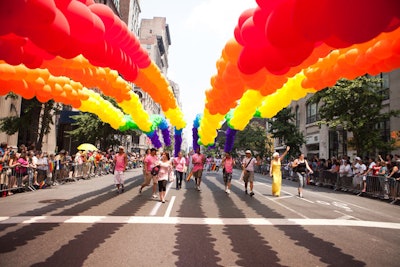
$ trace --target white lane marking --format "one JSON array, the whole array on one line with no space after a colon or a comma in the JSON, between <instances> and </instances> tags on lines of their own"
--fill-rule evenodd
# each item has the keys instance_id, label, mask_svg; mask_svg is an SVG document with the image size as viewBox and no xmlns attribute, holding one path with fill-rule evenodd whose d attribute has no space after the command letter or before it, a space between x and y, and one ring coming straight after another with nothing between
<instances>
[{"instance_id":1,"label":"white lane marking","mask_svg":"<svg viewBox=\"0 0 400 267\"><path fill-rule=\"evenodd\" d=\"M149 215L150 216L155 216L157 213L162 204L161 202L157 202L151 211ZM166 194L165 197L167 196L169 191L172 186L173 183L171 182L167 184Z\"/></svg>"},{"instance_id":2,"label":"white lane marking","mask_svg":"<svg viewBox=\"0 0 400 267\"><path fill-rule=\"evenodd\" d=\"M308 219L308 217L294 210L283 204L278 202L277 200L278 200L282 197L269 197L265 196L261 193L260 192L253 189L253 191L259 195L260 195L264 198L269 200L284 208L301 217L305 219ZM289 197L293 197L293 195L288 192L284 192L288 194L289 194ZM237 183L241 183L240 181L236 181ZM265 184L261 184L259 185L263 185ZM285 191L281 191L283 192Z\"/></svg>"},{"instance_id":3,"label":"white lane marking","mask_svg":"<svg viewBox=\"0 0 400 267\"><path fill-rule=\"evenodd\" d=\"M341 217L335 219L350 220L348 219L359 220L359 221L361 220L355 217L341 212L336 210L333 211L342 215Z\"/></svg>"},{"instance_id":4,"label":"white lane marking","mask_svg":"<svg viewBox=\"0 0 400 267\"><path fill-rule=\"evenodd\" d=\"M170 212L171 214L172 209L176 196L172 196L170 201L168 205L168 207L165 213L164 217L170 217Z\"/></svg>"},{"instance_id":5,"label":"white lane marking","mask_svg":"<svg viewBox=\"0 0 400 267\"><path fill-rule=\"evenodd\" d=\"M138 216L17 216L13 217L1 217L0 224L30 224L53 223L86 224L102 223L145 224L184 224L207 225L250 225L273 226L281 225L304 226L340 226L363 227L368 227L400 230L400 223L389 222L369 221L334 219L302 219L298 218L294 219L278 219L256 218L203 218L181 217Z\"/></svg>"}]
</instances>

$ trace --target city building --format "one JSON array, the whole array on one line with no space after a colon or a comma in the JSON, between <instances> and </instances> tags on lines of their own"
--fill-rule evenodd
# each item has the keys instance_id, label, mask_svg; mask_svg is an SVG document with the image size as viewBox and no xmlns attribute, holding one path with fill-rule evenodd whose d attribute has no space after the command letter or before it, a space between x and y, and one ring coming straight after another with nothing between
<instances>
[{"instance_id":1,"label":"city building","mask_svg":"<svg viewBox=\"0 0 400 267\"><path fill-rule=\"evenodd\" d=\"M326 125L321 125L317 124L318 118L318 104L307 104L307 100L311 97L311 93L304 98L297 101L293 101L290 105L295 116L295 123L298 128L304 135L306 142L301 150L309 159L315 155L325 159L338 156L347 155L353 158L356 156L356 151L352 148L348 146L348 142L352 137L352 133L339 128L335 129L331 129ZM396 110L400 110L400 68L389 73L383 73L378 76L382 79L382 92L387 96L383 102L383 111ZM382 138L389 141L392 138L397 138L397 149L391 153L399 154L400 148L399 136L400 130L400 118L393 117L388 121L379 126L382 133ZM279 140L275 139L274 145L276 151L284 151L285 145Z\"/></svg>"}]
</instances>

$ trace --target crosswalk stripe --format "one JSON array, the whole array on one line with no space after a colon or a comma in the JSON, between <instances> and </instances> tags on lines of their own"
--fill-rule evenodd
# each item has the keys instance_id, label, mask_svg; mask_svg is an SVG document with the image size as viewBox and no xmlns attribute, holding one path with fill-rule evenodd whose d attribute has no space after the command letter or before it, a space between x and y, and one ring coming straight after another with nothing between
<instances>
[{"instance_id":1,"label":"crosswalk stripe","mask_svg":"<svg viewBox=\"0 0 400 267\"><path fill-rule=\"evenodd\" d=\"M13 217L0 217L0 224L32 224L49 223L102 224L110 223L117 224L187 224L198 225L247 225L270 226L286 225L289 226L338 226L361 227L367 227L391 229L400 229L400 223L386 222L353 220L333 219L304 219L296 218L290 219L256 218L202 218L180 217L139 216L17 216Z\"/></svg>"}]
</instances>

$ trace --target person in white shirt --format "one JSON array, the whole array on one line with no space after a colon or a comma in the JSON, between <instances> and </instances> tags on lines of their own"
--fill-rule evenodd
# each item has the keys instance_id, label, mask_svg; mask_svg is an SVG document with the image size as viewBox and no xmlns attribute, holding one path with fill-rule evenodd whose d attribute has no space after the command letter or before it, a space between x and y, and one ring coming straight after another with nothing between
<instances>
[{"instance_id":1,"label":"person in white shirt","mask_svg":"<svg viewBox=\"0 0 400 267\"><path fill-rule=\"evenodd\" d=\"M218 172L222 162L222 159L219 157L218 156L215 160L215 171Z\"/></svg>"},{"instance_id":2,"label":"person in white shirt","mask_svg":"<svg viewBox=\"0 0 400 267\"><path fill-rule=\"evenodd\" d=\"M353 163L353 174L354 172L353 181L353 187L356 189L360 190L362 179L363 181L363 175L366 171L367 169L366 165L362 162L361 158L357 156L355 159L355 161Z\"/></svg>"},{"instance_id":3,"label":"person in white shirt","mask_svg":"<svg viewBox=\"0 0 400 267\"><path fill-rule=\"evenodd\" d=\"M242 172L245 189L245 194L248 194L248 183L250 186L250 191L249 195L252 196L254 195L253 189L254 177L254 167L256 163L257 163L255 158L253 156L252 158L252 154L250 150L246 150L245 155L246 155L242 162L242 166L243 174Z\"/></svg>"},{"instance_id":4,"label":"person in white shirt","mask_svg":"<svg viewBox=\"0 0 400 267\"><path fill-rule=\"evenodd\" d=\"M366 192L366 185L367 187L366 181L367 175L371 175L373 174L373 170L376 164L374 160L374 159L369 158L371 159L368 159L369 164L368 168L363 174L362 180L363 186L362 192Z\"/></svg>"}]
</instances>

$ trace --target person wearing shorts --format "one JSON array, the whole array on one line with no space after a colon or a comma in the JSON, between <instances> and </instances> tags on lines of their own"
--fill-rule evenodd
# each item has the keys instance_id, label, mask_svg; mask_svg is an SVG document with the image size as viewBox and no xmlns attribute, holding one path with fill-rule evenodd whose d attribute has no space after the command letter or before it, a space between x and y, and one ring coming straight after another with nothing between
<instances>
[{"instance_id":1,"label":"person wearing shorts","mask_svg":"<svg viewBox=\"0 0 400 267\"><path fill-rule=\"evenodd\" d=\"M229 152L226 152L221 164L223 168L223 178L225 186L225 192L228 194L230 194L230 190L232 177L233 167L235 166L235 162L231 156Z\"/></svg>"},{"instance_id":2,"label":"person wearing shorts","mask_svg":"<svg viewBox=\"0 0 400 267\"><path fill-rule=\"evenodd\" d=\"M254 195L253 189L254 175L254 167L256 163L256 159L252 157L252 154L250 150L246 150L245 153L245 157L242 162L243 178L243 179L245 186L245 194L249 194L248 193L247 189L249 184L250 187L250 196Z\"/></svg>"},{"instance_id":3,"label":"person wearing shorts","mask_svg":"<svg viewBox=\"0 0 400 267\"><path fill-rule=\"evenodd\" d=\"M142 193L143 188L150 185L151 181L153 181L152 194L152 198L156 199L158 197L156 193L158 180L157 177L152 175L151 172L152 169L158 161L158 158L156 154L157 150L158 149L153 148L150 150L150 154L145 157L144 162L145 175L144 176L144 181L141 185L140 190L139 188L139 193Z\"/></svg>"},{"instance_id":4,"label":"person wearing shorts","mask_svg":"<svg viewBox=\"0 0 400 267\"><path fill-rule=\"evenodd\" d=\"M127 162L128 162L126 153L124 151L124 147L120 146L119 148L119 152L115 155L114 160L114 164L115 168L114 173L114 182L116 186L118 193L120 193L124 192L124 171L126 170Z\"/></svg>"},{"instance_id":5,"label":"person wearing shorts","mask_svg":"<svg viewBox=\"0 0 400 267\"><path fill-rule=\"evenodd\" d=\"M192 157L193 168L192 171L194 178L195 176L196 188L199 192L200 191L200 187L202 176L205 160L206 160L204 155L200 153L200 147L198 147L196 148L196 152Z\"/></svg>"}]
</instances>

